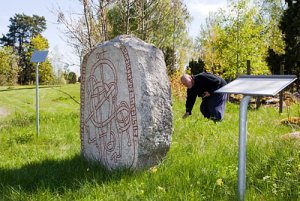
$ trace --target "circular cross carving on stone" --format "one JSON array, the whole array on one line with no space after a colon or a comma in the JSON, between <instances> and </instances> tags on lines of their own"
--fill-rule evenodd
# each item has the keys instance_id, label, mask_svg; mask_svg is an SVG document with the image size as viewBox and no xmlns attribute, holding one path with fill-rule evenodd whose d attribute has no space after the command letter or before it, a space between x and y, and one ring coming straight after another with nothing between
<instances>
[{"instance_id":1,"label":"circular cross carving on stone","mask_svg":"<svg viewBox=\"0 0 300 201\"><path fill-rule=\"evenodd\" d=\"M168 151L171 143L172 125L172 106L170 85L164 60L163 52L154 46L139 39L132 36L123 35L111 40L99 44L84 57L81 68L81 97L80 118L81 150L85 158L97 161L110 170L125 168L136 169L147 168L160 163Z\"/></svg>"},{"instance_id":2,"label":"circular cross carving on stone","mask_svg":"<svg viewBox=\"0 0 300 201\"><path fill-rule=\"evenodd\" d=\"M119 166L119 165L129 167L133 164L136 156L135 155L134 132L137 128L132 121L132 119L136 119L134 93L132 82L131 67L129 57L126 50L120 51L120 55L124 57L124 64L116 67L114 63L115 61L105 54L104 50L97 53L96 60L93 64L88 74L85 75L85 96L84 129L90 146L93 146L97 153L94 157L103 162L109 167L112 168ZM126 76L123 79L119 77L116 68L123 67L123 71ZM118 93L122 90L122 94ZM123 92L127 90L127 94Z\"/></svg>"}]
</instances>

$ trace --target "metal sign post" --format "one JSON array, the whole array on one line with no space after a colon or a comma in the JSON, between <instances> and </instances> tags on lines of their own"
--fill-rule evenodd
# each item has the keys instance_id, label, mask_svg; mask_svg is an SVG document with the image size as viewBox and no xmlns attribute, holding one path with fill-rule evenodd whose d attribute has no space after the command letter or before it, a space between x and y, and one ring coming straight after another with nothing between
<instances>
[{"instance_id":1,"label":"metal sign post","mask_svg":"<svg viewBox=\"0 0 300 201\"><path fill-rule=\"evenodd\" d=\"M37 62L36 67L36 133L38 137L39 134L39 81L38 68L39 62Z\"/></svg>"},{"instance_id":2,"label":"metal sign post","mask_svg":"<svg viewBox=\"0 0 300 201\"><path fill-rule=\"evenodd\" d=\"M246 154L247 132L247 111L249 102L252 96L274 96L285 88L298 78L294 75L284 75L262 76L255 76L247 75L239 77L235 80L214 92L216 93L237 94L243 94L244 96L240 103L239 118L239 149L238 172L238 190L239 200L243 201L245 197L246 185Z\"/></svg>"},{"instance_id":3,"label":"metal sign post","mask_svg":"<svg viewBox=\"0 0 300 201\"><path fill-rule=\"evenodd\" d=\"M36 134L38 137L39 133L39 81L38 66L40 62L44 62L45 61L48 54L48 51L34 51L33 55L32 56L30 61L32 62L36 62Z\"/></svg>"}]
</instances>

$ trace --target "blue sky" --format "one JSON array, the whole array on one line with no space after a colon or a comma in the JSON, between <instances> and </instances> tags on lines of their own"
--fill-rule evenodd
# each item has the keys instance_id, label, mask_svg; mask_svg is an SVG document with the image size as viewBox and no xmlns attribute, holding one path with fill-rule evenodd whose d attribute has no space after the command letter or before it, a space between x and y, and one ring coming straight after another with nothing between
<instances>
[{"instance_id":1,"label":"blue sky","mask_svg":"<svg viewBox=\"0 0 300 201\"><path fill-rule=\"evenodd\" d=\"M10 0L8 1L2 1L0 9L0 34L6 34L8 30L9 18L14 16L17 13L23 13L30 16L34 14L45 17L47 21L47 30L43 34L48 40L50 45L49 49L52 57L58 58L63 62L71 64L74 63L77 64L69 67L74 71L79 74L79 61L75 55L72 51L67 45L64 41L64 36L61 31L62 27L57 24L57 16L53 12L59 7L67 13L75 12L80 10L81 8L78 0ZM184 0L190 13L193 17L193 21L189 28L189 32L192 37L196 37L199 31L200 25L205 22L205 18L208 17L209 12L216 11L218 8L226 6L227 0Z\"/></svg>"}]
</instances>

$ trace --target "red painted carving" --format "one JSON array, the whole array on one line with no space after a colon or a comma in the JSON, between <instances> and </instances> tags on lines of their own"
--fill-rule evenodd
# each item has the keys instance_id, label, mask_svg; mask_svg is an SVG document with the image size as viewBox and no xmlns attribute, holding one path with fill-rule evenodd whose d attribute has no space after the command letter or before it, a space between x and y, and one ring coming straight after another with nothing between
<instances>
[{"instance_id":1,"label":"red painted carving","mask_svg":"<svg viewBox=\"0 0 300 201\"><path fill-rule=\"evenodd\" d=\"M118 68L125 68L117 70L114 63L109 59L105 58L105 51L99 52L96 53L96 61L91 67L89 74L86 74L86 66L83 66L81 74L82 78L81 97L81 130L82 150L85 154L86 148L84 144L88 143L91 147L95 146L98 151L96 158L110 167L115 167L119 165L131 167L136 159L136 139L138 136L138 128L135 101L135 97L130 58L127 49L122 45L120 49L124 60L124 65L118 65ZM121 86L118 77L118 73L126 74L127 87ZM124 93L119 93L118 90L122 90L128 88L128 95L124 97Z\"/></svg>"}]
</instances>

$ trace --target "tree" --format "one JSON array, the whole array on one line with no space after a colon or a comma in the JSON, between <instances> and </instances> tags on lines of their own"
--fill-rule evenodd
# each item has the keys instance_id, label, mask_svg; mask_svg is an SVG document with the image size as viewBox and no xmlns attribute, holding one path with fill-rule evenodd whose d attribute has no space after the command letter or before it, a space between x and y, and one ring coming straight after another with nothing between
<instances>
[{"instance_id":1,"label":"tree","mask_svg":"<svg viewBox=\"0 0 300 201\"><path fill-rule=\"evenodd\" d=\"M127 34L132 34L147 42L152 43L163 51L165 55L165 61L169 74L173 74L179 67L184 65L187 52L186 50L192 46L191 41L188 37L187 28L187 23L189 23L191 19L186 7L182 0L166 0L162 1L158 0L137 0L135 1L125 0L123 1L119 1L109 13L109 21L112 25L112 33L117 35L126 33Z\"/></svg>"},{"instance_id":2,"label":"tree","mask_svg":"<svg viewBox=\"0 0 300 201\"><path fill-rule=\"evenodd\" d=\"M206 18L206 21L205 26L201 26L200 33L200 37L199 35L196 39L196 49L197 47L199 53L198 57L200 57L204 59L206 65L205 66L206 71L211 72L215 74L219 74L217 69L221 64L221 59L219 58L217 53L223 51L221 50L225 48L225 43L221 43L221 36L223 36L224 38L225 32L220 25L221 25L222 19L217 13L210 13L208 18ZM227 55L223 55L221 56L225 56Z\"/></svg>"},{"instance_id":3,"label":"tree","mask_svg":"<svg viewBox=\"0 0 300 201\"><path fill-rule=\"evenodd\" d=\"M19 54L23 49L23 44L29 43L31 37L33 37L39 34L45 30L46 28L46 21L44 17L39 17L41 16L34 15L31 17L24 14L15 14L15 16L9 19L11 24L7 27L9 27L9 31L6 35L1 38L0 39L1 43L5 46L11 46L17 49Z\"/></svg>"},{"instance_id":4,"label":"tree","mask_svg":"<svg viewBox=\"0 0 300 201\"><path fill-rule=\"evenodd\" d=\"M117 2L113 5L113 7L108 12L108 21L112 28L110 34L111 37L113 38L119 35L124 34L130 34L138 31L138 23L137 25L138 19L138 15L137 6L139 1L125 0L121 0Z\"/></svg>"},{"instance_id":5,"label":"tree","mask_svg":"<svg viewBox=\"0 0 300 201\"><path fill-rule=\"evenodd\" d=\"M100 1L96 1L84 0L79 2L82 4L82 13L75 20L71 15L68 19L63 11L58 10L58 22L64 26L64 34L67 36L66 41L75 51L79 57L81 62L84 55L90 51L96 44L112 38L109 35L109 26L107 16L108 9L110 8L113 1L106 0Z\"/></svg>"},{"instance_id":6,"label":"tree","mask_svg":"<svg viewBox=\"0 0 300 201\"><path fill-rule=\"evenodd\" d=\"M300 67L300 1L286 0L286 2L288 6L286 10L285 10L282 18L280 22L280 29L282 30L284 37L285 45L286 43L285 49L284 60L286 73L291 74L296 74L298 78L298 81L297 90L299 90Z\"/></svg>"},{"instance_id":7,"label":"tree","mask_svg":"<svg viewBox=\"0 0 300 201\"><path fill-rule=\"evenodd\" d=\"M280 22L284 11L284 6L282 2L282 0L263 0L261 5L260 6L260 14L263 18L265 20L265 24L266 24L264 33L266 36L266 41L269 46L269 48L273 50L275 53L279 55L284 54L284 50L285 44L283 39L283 35L279 27Z\"/></svg>"},{"instance_id":8,"label":"tree","mask_svg":"<svg viewBox=\"0 0 300 201\"><path fill-rule=\"evenodd\" d=\"M68 83L71 84L75 84L77 81L77 76L75 72L70 72L68 75Z\"/></svg>"},{"instance_id":9,"label":"tree","mask_svg":"<svg viewBox=\"0 0 300 201\"><path fill-rule=\"evenodd\" d=\"M271 70L272 74L280 74L280 67L283 63L283 57L285 45L282 32L279 27L280 21L283 14L284 8L284 6L282 0L263 0L262 3L260 12L264 19L266 23L265 30L266 38L268 46L269 44L266 60L267 64Z\"/></svg>"},{"instance_id":10,"label":"tree","mask_svg":"<svg viewBox=\"0 0 300 201\"><path fill-rule=\"evenodd\" d=\"M273 74L280 74L281 72L281 66L283 63L283 57L284 59L283 55L281 55L275 52L273 49L269 48L268 50L268 54L266 58L266 61L268 65L269 66L272 73Z\"/></svg>"},{"instance_id":11,"label":"tree","mask_svg":"<svg viewBox=\"0 0 300 201\"><path fill-rule=\"evenodd\" d=\"M48 49L49 45L47 39L46 39L40 35L36 35L38 36L32 38L28 49L26 60L28 69L27 69L26 73L28 73L29 79L30 81L34 81L35 79L36 74L35 73L35 64L29 61L35 49L36 50L43 50ZM52 82L54 79L54 74L52 66L48 58L47 58L45 62L41 62L39 65L39 79L40 83L44 84L48 84Z\"/></svg>"},{"instance_id":12,"label":"tree","mask_svg":"<svg viewBox=\"0 0 300 201\"><path fill-rule=\"evenodd\" d=\"M19 81L22 85L22 83L27 83L30 81L30 77L27 71L30 67L28 65L27 59L28 46L32 37L34 37L43 32L46 28L46 22L45 18L35 15L31 17L24 14L15 14L15 17L10 18L10 22L9 29L8 33L0 38L0 42L5 46L9 46L13 47L14 52L19 56L18 64L22 69L21 73L19 77Z\"/></svg>"},{"instance_id":13,"label":"tree","mask_svg":"<svg viewBox=\"0 0 300 201\"><path fill-rule=\"evenodd\" d=\"M172 63L166 63L171 72L175 71L178 63L185 63L183 58L185 53L185 49L190 46L190 41L188 37L186 23L190 21L190 16L182 0L139 0L101 1L93 1L85 0L81 2L83 6L83 15L76 20L68 19L67 20L63 12L59 12L59 22L65 26L66 30L66 34L69 43L78 53L81 58L98 43L111 39L119 35L126 34L131 34L149 43L153 43L165 53L172 58L167 60Z\"/></svg>"},{"instance_id":14,"label":"tree","mask_svg":"<svg viewBox=\"0 0 300 201\"><path fill-rule=\"evenodd\" d=\"M223 74L223 77L230 80L233 79L240 74L246 73L246 61L251 59L251 72L254 74L269 74L269 70L266 64L265 60L267 49L265 30L265 24L261 16L259 15L257 6L255 4L251 5L249 0L241 0L237 1L231 0L229 2L228 13L224 10L220 10L214 15L212 15L206 30L202 30L201 34L198 40L202 47L203 53L203 59L206 65L207 63L206 70L219 74Z\"/></svg>"},{"instance_id":15,"label":"tree","mask_svg":"<svg viewBox=\"0 0 300 201\"><path fill-rule=\"evenodd\" d=\"M198 61L196 61L192 59L193 60L189 62L188 69L190 69L191 74L194 75L198 74L202 72L204 72L205 63L199 58Z\"/></svg>"},{"instance_id":16,"label":"tree","mask_svg":"<svg viewBox=\"0 0 300 201\"><path fill-rule=\"evenodd\" d=\"M18 79L18 75L20 68L19 68L17 63L18 61L18 57L13 51L11 47L0 47L0 85L14 85L16 84Z\"/></svg>"}]
</instances>

